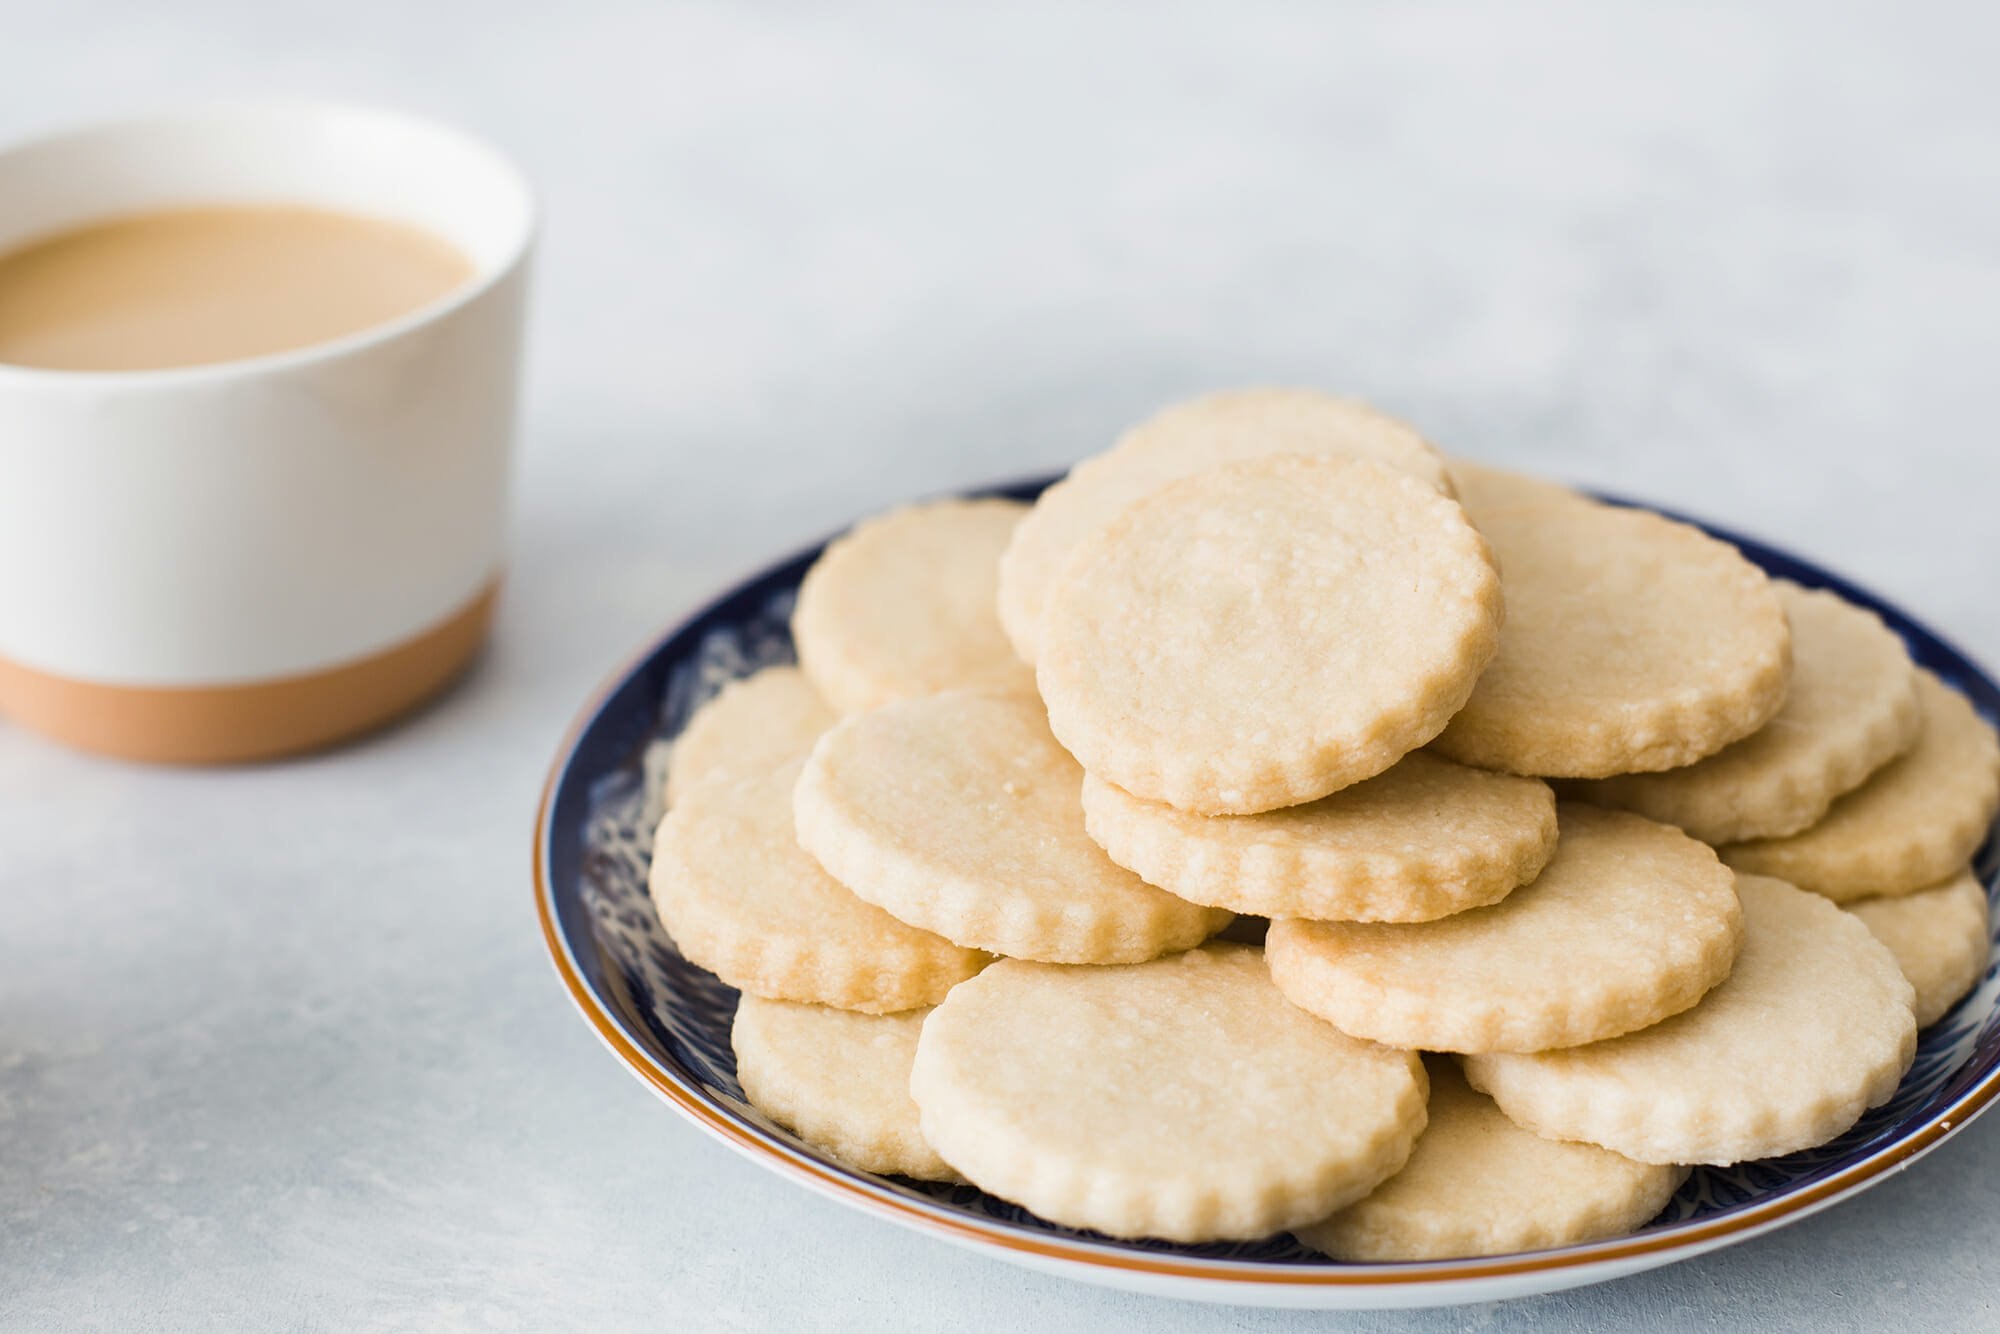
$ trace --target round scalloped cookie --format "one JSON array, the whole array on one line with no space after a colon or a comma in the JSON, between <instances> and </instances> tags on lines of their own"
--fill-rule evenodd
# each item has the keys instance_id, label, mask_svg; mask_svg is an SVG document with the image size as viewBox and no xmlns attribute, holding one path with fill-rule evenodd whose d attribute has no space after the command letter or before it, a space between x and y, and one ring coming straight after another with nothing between
<instances>
[{"instance_id":1,"label":"round scalloped cookie","mask_svg":"<svg viewBox=\"0 0 2000 1334\"><path fill-rule=\"evenodd\" d=\"M1860 921L1819 897L1765 876L1738 876L1746 922L1743 945L1730 977L1695 1007L1656 1026L1602 1043L1534 1054L1486 1054L1464 1058L1469 1083L1490 1095L1514 1122L1544 1137L1591 1142L1644 1162L1724 1165L1812 1148L1848 1130L1865 1110L1889 1099L1913 1060L1917 1040L1911 989L1890 953Z\"/></svg>"},{"instance_id":2,"label":"round scalloped cookie","mask_svg":"<svg viewBox=\"0 0 2000 1334\"><path fill-rule=\"evenodd\" d=\"M1032 675L1013 653L997 621L996 602L999 558L1027 507L1017 501L990 498L944 500L906 506L864 521L828 546L801 581L791 624L801 667L826 701L841 713L859 712L902 698L957 688L1032 689Z\"/></svg>"},{"instance_id":3,"label":"round scalloped cookie","mask_svg":"<svg viewBox=\"0 0 2000 1334\"><path fill-rule=\"evenodd\" d=\"M1469 510L1501 568L1508 623L1498 652L1465 705L1432 746L1438 753L1477 767L1550 777L1600 777L1688 765L1753 732L1771 718L1783 703L1790 671L1790 637L1782 608L1767 576L1726 543L1656 514L1594 503L1552 502Z\"/></svg>"},{"instance_id":4,"label":"round scalloped cookie","mask_svg":"<svg viewBox=\"0 0 2000 1334\"><path fill-rule=\"evenodd\" d=\"M1563 484L1533 475L1512 471L1467 458L1454 457L1447 460L1447 466L1457 497L1469 511L1487 511L1553 502L1579 501L1590 504L1590 498Z\"/></svg>"},{"instance_id":5,"label":"round scalloped cookie","mask_svg":"<svg viewBox=\"0 0 2000 1334\"><path fill-rule=\"evenodd\" d=\"M792 795L803 760L764 774L741 778L719 773L692 785L660 822L649 878L650 893L663 927L686 958L742 991L760 996L884 1014L930 1005L989 961L987 956L906 924L851 894L799 847L793 828Z\"/></svg>"},{"instance_id":6,"label":"round scalloped cookie","mask_svg":"<svg viewBox=\"0 0 2000 1334\"><path fill-rule=\"evenodd\" d=\"M1099 530L1135 502L1174 481L1210 468L1275 453L1372 459L1419 478L1447 495L1451 492L1443 461L1412 427L1359 401L1301 389L1255 388L1218 393L1172 405L1130 430L1108 452L1085 460L1043 494L1014 533L1000 564L998 612L1006 634L1023 660L1035 662L1040 618L1048 594L1080 540Z\"/></svg>"},{"instance_id":7,"label":"round scalloped cookie","mask_svg":"<svg viewBox=\"0 0 2000 1334\"><path fill-rule=\"evenodd\" d=\"M1462 1052L1530 1052L1597 1041L1653 1024L1692 1005L1730 973L1743 923L1731 875L1709 848L1675 829L1626 813L1563 802L1556 853L1537 878L1494 905L1420 923L1352 923L1275 919L1266 937L1267 958L1276 984L1294 1003L1356 1037L1414 1049Z\"/></svg>"},{"instance_id":8,"label":"round scalloped cookie","mask_svg":"<svg viewBox=\"0 0 2000 1334\"><path fill-rule=\"evenodd\" d=\"M1941 1018L1976 985L1988 965L1992 943L1988 897L1969 866L1941 884L1906 895L1858 900L1846 905L1891 952L1914 989L1917 1026L1926 1027Z\"/></svg>"},{"instance_id":9,"label":"round scalloped cookie","mask_svg":"<svg viewBox=\"0 0 2000 1334\"><path fill-rule=\"evenodd\" d=\"M1679 826L1692 835L1714 844L1797 833L1822 818L1835 800L1915 743L1922 724L1916 670L1902 641L1873 614L1827 591L1806 589L1783 580L1774 582L1792 632L1794 670L1783 707L1763 728L1715 754L1683 768L1577 783L1571 794Z\"/></svg>"},{"instance_id":10,"label":"round scalloped cookie","mask_svg":"<svg viewBox=\"0 0 2000 1334\"><path fill-rule=\"evenodd\" d=\"M1556 849L1556 800L1540 780L1475 770L1420 752L1408 755L1385 772L1309 804L1254 815L1201 816L1137 798L1093 776L1083 780L1083 809L1088 832L1118 864L1188 900L1260 915L1348 921L1424 921L1493 903L1536 875Z\"/></svg>"},{"instance_id":11,"label":"round scalloped cookie","mask_svg":"<svg viewBox=\"0 0 2000 1334\"><path fill-rule=\"evenodd\" d=\"M1915 746L1832 805L1820 822L1793 836L1729 844L1719 850L1725 861L1739 870L1775 876L1840 902L1863 897L1908 893L1938 883L1967 861L1983 840L2000 802L2000 740L1964 697L1927 670L1918 669L1918 689L1923 720Z\"/></svg>"},{"instance_id":12,"label":"round scalloped cookie","mask_svg":"<svg viewBox=\"0 0 2000 1334\"><path fill-rule=\"evenodd\" d=\"M857 896L910 923L966 946L1014 957L1073 964L1135 963L1197 944L1229 924L1232 914L1179 899L1114 863L1087 835L1079 795L1084 773L1049 733L1044 711L1035 696L953 692L895 703L848 719L822 737L804 767L794 796L799 843Z\"/></svg>"},{"instance_id":13,"label":"round scalloped cookie","mask_svg":"<svg viewBox=\"0 0 2000 1334\"><path fill-rule=\"evenodd\" d=\"M1498 642L1502 610L1498 578L1483 542L1457 505L1422 483L1371 461L1277 455L1213 469L1155 492L1083 542L1045 607L1037 678L1055 736L1089 771L1137 796L1207 815L1252 813L1311 801L1375 775L1432 738L1465 700Z\"/></svg>"},{"instance_id":14,"label":"round scalloped cookie","mask_svg":"<svg viewBox=\"0 0 2000 1334\"><path fill-rule=\"evenodd\" d=\"M771 666L727 683L695 712L672 745L667 764L666 799L670 805L698 781L716 771L748 776L774 769L809 752L816 738L838 720L803 674L794 666Z\"/></svg>"},{"instance_id":15,"label":"round scalloped cookie","mask_svg":"<svg viewBox=\"0 0 2000 1334\"><path fill-rule=\"evenodd\" d=\"M1641 1163L1593 1145L1544 1139L1512 1124L1490 1099L1472 1089L1450 1059L1433 1057L1425 1061L1430 1084L1427 1125L1403 1169L1360 1201L1317 1224L1293 1230L1300 1241L1336 1259L1357 1262L1431 1260L1507 1254L1598 1240L1631 1232L1657 1215L1689 1173L1686 1168Z\"/></svg>"},{"instance_id":16,"label":"round scalloped cookie","mask_svg":"<svg viewBox=\"0 0 2000 1334\"><path fill-rule=\"evenodd\" d=\"M1083 968L1004 960L951 993L924 1023L910 1083L925 1138L969 1181L1055 1222L1121 1237L1159 1237L1180 1242L1257 1238L1315 1221L1364 1195L1401 1167L1424 1124L1425 1078L1418 1056L1351 1039L1288 1004L1271 984L1258 951L1240 946L1214 945L1142 964Z\"/></svg>"},{"instance_id":17,"label":"round scalloped cookie","mask_svg":"<svg viewBox=\"0 0 2000 1334\"><path fill-rule=\"evenodd\" d=\"M921 1180L953 1181L959 1178L921 1135L916 1106L909 1093L909 1075L926 1009L875 1015L745 995L741 998L731 1034L740 1085L752 1105L834 1159L861 1171L902 1175Z\"/></svg>"}]
</instances>

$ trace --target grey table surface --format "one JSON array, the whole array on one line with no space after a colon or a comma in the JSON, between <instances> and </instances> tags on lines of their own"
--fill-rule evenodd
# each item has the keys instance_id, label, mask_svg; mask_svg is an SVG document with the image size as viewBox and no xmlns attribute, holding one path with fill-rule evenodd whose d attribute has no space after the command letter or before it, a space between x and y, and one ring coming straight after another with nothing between
<instances>
[{"instance_id":1,"label":"grey table surface","mask_svg":"<svg viewBox=\"0 0 2000 1334\"><path fill-rule=\"evenodd\" d=\"M0 135L210 95L287 93L389 102L453 119L497 140L536 176L547 203L511 577L499 639L463 690L371 743L295 764L228 772L161 772L86 759L0 729L0 1317L7 1330L715 1328L1372 1329L1993 1328L2000 1323L2000 1116L1854 1202L1754 1243L1606 1287L1494 1306L1356 1318L1235 1310L1109 1293L1023 1272L845 1211L735 1158L675 1118L602 1052L556 987L533 924L526 873L533 797L569 715L621 656L730 577L860 513L915 494L1066 464L1160 402L1207 387L1271 380L1354 390L1410 417L1449 448L1613 487L1740 525L1860 577L1996 663L1993 376L2000 359L2000 97L1992 10L1972 6L1226 5L1145 7L578 3L0 3Z\"/></svg>"}]
</instances>

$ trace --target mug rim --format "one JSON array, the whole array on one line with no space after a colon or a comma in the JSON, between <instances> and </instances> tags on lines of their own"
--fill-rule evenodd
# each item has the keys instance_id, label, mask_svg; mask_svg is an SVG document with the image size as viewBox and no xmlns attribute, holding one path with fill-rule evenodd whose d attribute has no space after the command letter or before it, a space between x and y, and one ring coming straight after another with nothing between
<instances>
[{"instance_id":1,"label":"mug rim","mask_svg":"<svg viewBox=\"0 0 2000 1334\"><path fill-rule=\"evenodd\" d=\"M376 121L402 133L415 132L443 136L451 149L482 161L517 199L520 223L497 257L480 264L470 279L427 303L378 324L301 347L223 361L160 368L95 370L26 366L0 360L0 389L37 386L85 390L151 389L234 380L332 362L385 343L443 319L480 299L523 267L539 233L543 209L539 198L522 168L490 141L453 123L394 107L338 100L272 98L210 100L59 125L0 143L0 165L18 154L110 134L188 122L327 117Z\"/></svg>"}]
</instances>

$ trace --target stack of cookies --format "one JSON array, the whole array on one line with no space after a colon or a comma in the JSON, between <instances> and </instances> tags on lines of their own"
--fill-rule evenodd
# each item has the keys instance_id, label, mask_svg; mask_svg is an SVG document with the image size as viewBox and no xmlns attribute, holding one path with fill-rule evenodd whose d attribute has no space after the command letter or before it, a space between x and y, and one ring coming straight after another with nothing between
<instances>
[{"instance_id":1,"label":"stack of cookies","mask_svg":"<svg viewBox=\"0 0 2000 1334\"><path fill-rule=\"evenodd\" d=\"M1987 898L1966 865L2000 803L2000 743L1961 695L1916 666L1877 617L1830 594L1773 581L1731 547L1686 525L1440 455L1410 428L1361 404L1304 391L1252 390L1182 403L1145 422L1027 506L1004 500L937 501L870 520L830 546L801 585L792 627L799 661L729 685L696 715L674 747L650 882L662 922L685 956L744 992L733 1034L750 1102L828 1154L861 1170L971 1183L1072 1228L1189 1242L1293 1233L1333 1257L1378 1260L1495 1254L1615 1235L1656 1215L1692 1166L1784 1154L1836 1137L1897 1088L1918 1032L1971 988L1987 958Z\"/></svg>"}]
</instances>

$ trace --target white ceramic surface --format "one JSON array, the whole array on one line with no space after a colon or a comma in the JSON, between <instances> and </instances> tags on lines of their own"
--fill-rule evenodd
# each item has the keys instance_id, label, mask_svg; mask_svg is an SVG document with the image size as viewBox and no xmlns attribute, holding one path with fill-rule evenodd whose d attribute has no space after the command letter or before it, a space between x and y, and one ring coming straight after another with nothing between
<instances>
[{"instance_id":1,"label":"white ceramic surface","mask_svg":"<svg viewBox=\"0 0 2000 1334\"><path fill-rule=\"evenodd\" d=\"M332 105L246 104L123 121L46 137L0 154L0 250L83 221L159 207L224 202L302 203L416 224L456 244L476 266L468 285L387 325L297 351L211 366L119 373L49 371L0 364L0 656L49 675L98 684L159 687L231 685L314 672L405 642L462 609L501 569L517 395L517 365L534 206L524 181L496 152L457 132L398 114Z\"/></svg>"}]
</instances>

